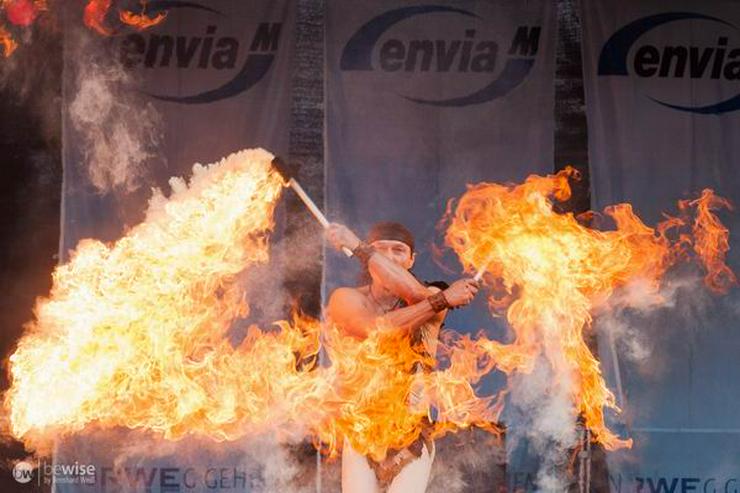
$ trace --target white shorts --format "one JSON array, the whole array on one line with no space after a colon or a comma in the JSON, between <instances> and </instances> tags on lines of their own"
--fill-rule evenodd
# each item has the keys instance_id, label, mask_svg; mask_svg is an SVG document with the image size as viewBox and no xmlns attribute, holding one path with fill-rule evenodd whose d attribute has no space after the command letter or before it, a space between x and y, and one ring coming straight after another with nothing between
<instances>
[{"instance_id":1,"label":"white shorts","mask_svg":"<svg viewBox=\"0 0 740 493\"><path fill-rule=\"evenodd\" d=\"M381 493L380 487L374 471L370 466L366 457L353 450L345 439L342 454L342 493ZM433 443L430 452L424 443L421 456L407 464L393 480L387 489L387 493L424 493L427 488L436 451Z\"/></svg>"}]
</instances>

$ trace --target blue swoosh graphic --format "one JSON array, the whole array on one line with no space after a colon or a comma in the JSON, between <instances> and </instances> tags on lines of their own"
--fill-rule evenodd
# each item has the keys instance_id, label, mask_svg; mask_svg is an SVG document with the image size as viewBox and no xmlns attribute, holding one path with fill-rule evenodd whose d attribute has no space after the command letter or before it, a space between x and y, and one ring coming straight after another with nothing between
<instances>
[{"instance_id":1,"label":"blue swoosh graphic","mask_svg":"<svg viewBox=\"0 0 740 493\"><path fill-rule=\"evenodd\" d=\"M701 114L720 114L738 110L740 107L740 93L738 95L720 102L709 105L697 107L677 105L658 100L649 96L649 99L666 107L677 110Z\"/></svg>"},{"instance_id":2,"label":"blue swoosh graphic","mask_svg":"<svg viewBox=\"0 0 740 493\"><path fill-rule=\"evenodd\" d=\"M404 96L407 100L418 103L441 107L456 107L479 104L504 96L521 83L527 76L531 70L534 64L534 59L514 59L510 58L507 62L500 76L488 85L477 91L468 95L459 97L442 100L429 100Z\"/></svg>"},{"instance_id":3,"label":"blue swoosh graphic","mask_svg":"<svg viewBox=\"0 0 740 493\"><path fill-rule=\"evenodd\" d=\"M148 10L155 12L179 8L189 8L206 11L220 15L224 15L223 13L210 7L193 2L180 0L153 0L148 3Z\"/></svg>"},{"instance_id":4,"label":"blue swoosh graphic","mask_svg":"<svg viewBox=\"0 0 740 493\"><path fill-rule=\"evenodd\" d=\"M365 24L352 36L343 49L340 61L340 69L346 71L368 71L373 70L372 63L372 53L376 44L384 32L396 23L414 16L431 13L455 13L471 17L480 18L476 14L459 8L435 5L422 5L396 9L384 13L374 18Z\"/></svg>"},{"instance_id":5,"label":"blue swoosh graphic","mask_svg":"<svg viewBox=\"0 0 740 493\"><path fill-rule=\"evenodd\" d=\"M153 98L163 101L186 104L201 104L214 102L223 99L230 98L248 90L262 79L269 70L276 55L253 54L248 56L243 66L233 79L217 88L188 96L172 96L149 94ZM187 8L205 11L219 15L225 15L220 11L195 2L180 0L153 0L149 5L149 9L155 12L181 8Z\"/></svg>"},{"instance_id":6,"label":"blue swoosh graphic","mask_svg":"<svg viewBox=\"0 0 740 493\"><path fill-rule=\"evenodd\" d=\"M680 20L697 19L715 21L731 27L736 27L722 19L697 13L683 12L674 12L654 15L636 20L626 25L613 34L604 45L600 54L598 65L598 75L628 75L627 66L627 57L630 49L637 39L650 30L660 25Z\"/></svg>"},{"instance_id":7,"label":"blue swoosh graphic","mask_svg":"<svg viewBox=\"0 0 740 493\"><path fill-rule=\"evenodd\" d=\"M627 57L630 49L637 39L650 30L660 25L679 20L697 19L717 22L737 30L737 26L721 19L703 14L687 12L674 12L654 15L636 20L623 27L612 35L605 44L600 54L598 65L598 75L628 75L627 66ZM675 110L701 114L722 114L740 109L740 94L719 102L703 106L688 106L668 103L649 96L650 100L661 105Z\"/></svg>"}]
</instances>

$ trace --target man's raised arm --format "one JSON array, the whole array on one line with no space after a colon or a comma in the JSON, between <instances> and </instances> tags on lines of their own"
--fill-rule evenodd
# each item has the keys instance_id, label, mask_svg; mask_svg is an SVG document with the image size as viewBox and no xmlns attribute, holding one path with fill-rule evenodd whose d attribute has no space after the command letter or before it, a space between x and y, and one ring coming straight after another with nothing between
<instances>
[{"instance_id":1,"label":"man's raised arm","mask_svg":"<svg viewBox=\"0 0 740 493\"><path fill-rule=\"evenodd\" d=\"M368 303L367 298L358 290L350 288L340 288L334 291L330 298L327 310L330 320L348 334L361 339L367 337L372 330L391 331L401 330L408 332L433 319L441 323L446 313L446 309L467 305L471 302L478 290L477 283L471 279L459 279L444 291L440 291L436 288L430 288L433 295L407 307L396 309L380 316L375 315ZM433 296L437 296L437 300L433 301Z\"/></svg>"},{"instance_id":2,"label":"man's raised arm","mask_svg":"<svg viewBox=\"0 0 740 493\"><path fill-rule=\"evenodd\" d=\"M422 301L435 292L416 279L410 272L382 255L375 253L370 255L367 263L369 272L374 281L381 283L384 287L405 301L409 305ZM344 225L331 223L327 231L327 238L337 248L346 247L354 251L360 243L359 238Z\"/></svg>"}]
</instances>

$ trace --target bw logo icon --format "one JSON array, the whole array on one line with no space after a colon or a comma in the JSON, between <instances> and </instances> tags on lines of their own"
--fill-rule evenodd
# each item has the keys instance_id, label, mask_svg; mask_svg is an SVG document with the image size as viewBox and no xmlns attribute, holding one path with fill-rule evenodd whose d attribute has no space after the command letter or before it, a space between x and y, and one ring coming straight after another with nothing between
<instances>
[{"instance_id":1,"label":"bw logo icon","mask_svg":"<svg viewBox=\"0 0 740 493\"><path fill-rule=\"evenodd\" d=\"M27 462L21 461L16 463L13 469L12 473L15 480L20 483L27 483L31 481L33 477L33 466Z\"/></svg>"}]
</instances>

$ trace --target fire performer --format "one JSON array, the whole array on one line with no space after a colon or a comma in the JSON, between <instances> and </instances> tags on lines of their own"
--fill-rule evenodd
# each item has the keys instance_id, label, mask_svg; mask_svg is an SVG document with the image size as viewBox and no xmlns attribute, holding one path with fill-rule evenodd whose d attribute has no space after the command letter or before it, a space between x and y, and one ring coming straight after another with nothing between
<instances>
[{"instance_id":1,"label":"fire performer","mask_svg":"<svg viewBox=\"0 0 740 493\"><path fill-rule=\"evenodd\" d=\"M358 287L340 287L331 294L327 310L328 318L347 335L362 340L375 330L395 330L408 334L410 343L433 358L436 352L438 334L448 309L468 305L477 293L478 284L474 279L463 278L448 286L444 283L420 283L410 271L416 256L413 234L400 223L382 222L373 226L364 243L346 226L339 224L330 224L327 229L327 238L339 251L347 247L363 265L366 283ZM423 493L427 486L435 453L434 442L423 434L416 441L403 450L391 450L384 461L377 462L360 454L345 440L342 455L342 493L376 493L386 486L389 493ZM420 398L412 392L409 405L419 404Z\"/></svg>"}]
</instances>

